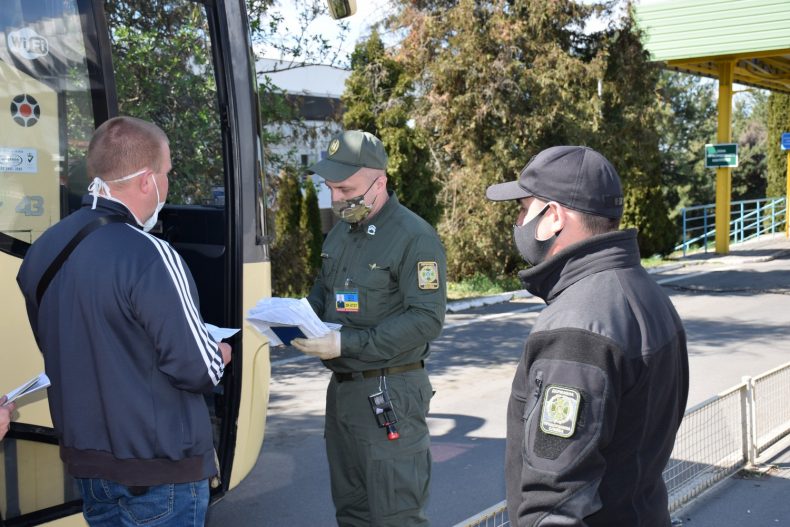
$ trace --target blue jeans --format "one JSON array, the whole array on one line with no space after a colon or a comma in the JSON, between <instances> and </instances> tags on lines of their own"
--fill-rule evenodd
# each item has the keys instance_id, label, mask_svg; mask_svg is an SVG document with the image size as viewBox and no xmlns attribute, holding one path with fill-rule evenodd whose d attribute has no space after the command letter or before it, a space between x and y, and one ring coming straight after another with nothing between
<instances>
[{"instance_id":1,"label":"blue jeans","mask_svg":"<svg viewBox=\"0 0 790 527\"><path fill-rule=\"evenodd\" d=\"M209 499L209 491L208 480L189 483L160 485L150 487L141 494L142 489L131 488L108 480L98 479L78 479L83 500L83 514L90 527L142 526L159 527L199 527L204 525Z\"/></svg>"}]
</instances>

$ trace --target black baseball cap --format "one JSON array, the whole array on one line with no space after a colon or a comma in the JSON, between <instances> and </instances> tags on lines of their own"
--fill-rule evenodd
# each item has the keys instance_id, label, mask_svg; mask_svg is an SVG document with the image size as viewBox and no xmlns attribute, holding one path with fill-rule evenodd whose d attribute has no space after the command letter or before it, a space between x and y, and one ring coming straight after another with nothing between
<instances>
[{"instance_id":1,"label":"black baseball cap","mask_svg":"<svg viewBox=\"0 0 790 527\"><path fill-rule=\"evenodd\" d=\"M605 157L591 148L580 146L556 146L544 150L533 157L520 173L518 180L489 186L486 191L486 197L493 201L515 200L533 196L545 201L555 201L571 209L590 214L616 219L622 217L623 207L623 195L620 179L615 169Z\"/></svg>"},{"instance_id":2,"label":"black baseball cap","mask_svg":"<svg viewBox=\"0 0 790 527\"><path fill-rule=\"evenodd\" d=\"M361 168L368 168L386 170L388 158L382 142L374 135L360 130L344 131L333 137L329 144L327 151L327 157L309 167L309 171L317 174L327 180L334 182L343 181L355 173Z\"/></svg>"}]
</instances>

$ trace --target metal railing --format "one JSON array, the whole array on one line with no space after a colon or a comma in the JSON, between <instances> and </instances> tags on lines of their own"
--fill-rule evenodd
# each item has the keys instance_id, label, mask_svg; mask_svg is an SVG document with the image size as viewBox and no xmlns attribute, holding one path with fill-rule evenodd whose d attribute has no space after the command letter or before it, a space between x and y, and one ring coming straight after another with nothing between
<instances>
[{"instance_id":1,"label":"metal railing","mask_svg":"<svg viewBox=\"0 0 790 527\"><path fill-rule=\"evenodd\" d=\"M782 232L785 224L786 198L782 197L731 202L730 211L730 243L740 243L764 234ZM716 233L715 224L715 204L706 204L681 209L682 233L682 242L675 247L675 251L682 251L684 257L691 247L700 247L707 253L708 246L714 242Z\"/></svg>"},{"instance_id":2,"label":"metal railing","mask_svg":"<svg viewBox=\"0 0 790 527\"><path fill-rule=\"evenodd\" d=\"M746 436L748 414L746 400L746 383L742 383L727 391L687 410L676 438L672 454L663 474L669 496L669 510L673 511L700 494L709 487L740 469L748 458L748 442Z\"/></svg>"},{"instance_id":3,"label":"metal railing","mask_svg":"<svg viewBox=\"0 0 790 527\"><path fill-rule=\"evenodd\" d=\"M790 406L786 403L790 396L790 362L755 377L744 377L742 383L687 410L677 434L672 454L663 474L668 493L670 512L676 511L716 483L746 466L755 464L758 455L777 442L790 434ZM510 527L505 502L505 500L460 523L454 527Z\"/></svg>"},{"instance_id":4,"label":"metal railing","mask_svg":"<svg viewBox=\"0 0 790 527\"><path fill-rule=\"evenodd\" d=\"M755 411L754 426L752 434L755 438L754 450L749 461L753 463L755 457L790 433L790 405L786 404L790 397L790 367L784 365L753 379L754 385L753 393L757 403L753 405Z\"/></svg>"}]
</instances>

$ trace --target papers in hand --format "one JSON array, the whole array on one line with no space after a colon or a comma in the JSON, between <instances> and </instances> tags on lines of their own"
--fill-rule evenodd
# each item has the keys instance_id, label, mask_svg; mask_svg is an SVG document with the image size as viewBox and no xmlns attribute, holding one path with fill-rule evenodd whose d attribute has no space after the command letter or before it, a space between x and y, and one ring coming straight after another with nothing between
<instances>
[{"instance_id":1,"label":"papers in hand","mask_svg":"<svg viewBox=\"0 0 790 527\"><path fill-rule=\"evenodd\" d=\"M311 338L325 336L331 329L339 329L341 325L322 322L315 314L307 300L303 298L299 299L273 297L260 300L248 313L247 320L260 332L267 337L273 346L289 345L292 338L301 336Z\"/></svg>"},{"instance_id":2,"label":"papers in hand","mask_svg":"<svg viewBox=\"0 0 790 527\"><path fill-rule=\"evenodd\" d=\"M227 328L221 328L211 324L207 323L205 325L210 335L215 342L220 342L225 339L231 337L237 333L241 329Z\"/></svg>"},{"instance_id":3,"label":"papers in hand","mask_svg":"<svg viewBox=\"0 0 790 527\"><path fill-rule=\"evenodd\" d=\"M29 380L7 394L7 400L4 405L8 404L22 397L36 392L50 386L50 381L45 373L42 373L37 376Z\"/></svg>"}]
</instances>

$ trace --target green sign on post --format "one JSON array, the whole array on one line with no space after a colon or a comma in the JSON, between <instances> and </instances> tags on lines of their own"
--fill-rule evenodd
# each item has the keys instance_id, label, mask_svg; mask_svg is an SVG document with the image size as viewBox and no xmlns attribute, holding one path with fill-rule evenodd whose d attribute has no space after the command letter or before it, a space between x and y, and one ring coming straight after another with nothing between
<instances>
[{"instance_id":1,"label":"green sign on post","mask_svg":"<svg viewBox=\"0 0 790 527\"><path fill-rule=\"evenodd\" d=\"M738 143L727 143L725 144L705 144L705 167L707 168L738 167Z\"/></svg>"}]
</instances>

